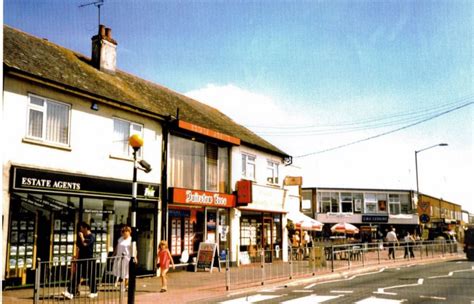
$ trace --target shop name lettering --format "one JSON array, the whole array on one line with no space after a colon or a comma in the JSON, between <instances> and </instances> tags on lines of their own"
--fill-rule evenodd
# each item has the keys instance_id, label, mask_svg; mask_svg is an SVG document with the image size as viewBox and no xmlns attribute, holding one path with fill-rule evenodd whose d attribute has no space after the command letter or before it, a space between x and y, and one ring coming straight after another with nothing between
<instances>
[{"instance_id":1,"label":"shop name lettering","mask_svg":"<svg viewBox=\"0 0 474 304\"><path fill-rule=\"evenodd\" d=\"M32 187L50 188L57 189L75 190L79 190L82 188L81 187L80 183L69 182L65 181L53 181L48 179L44 179L32 178L23 177L21 180L21 186Z\"/></svg>"},{"instance_id":2,"label":"shop name lettering","mask_svg":"<svg viewBox=\"0 0 474 304\"><path fill-rule=\"evenodd\" d=\"M186 203L193 203L211 205L220 205L224 206L227 205L227 198L222 197L218 194L208 195L204 194L200 194L196 192L193 192L188 190L187 192L186 190Z\"/></svg>"}]
</instances>

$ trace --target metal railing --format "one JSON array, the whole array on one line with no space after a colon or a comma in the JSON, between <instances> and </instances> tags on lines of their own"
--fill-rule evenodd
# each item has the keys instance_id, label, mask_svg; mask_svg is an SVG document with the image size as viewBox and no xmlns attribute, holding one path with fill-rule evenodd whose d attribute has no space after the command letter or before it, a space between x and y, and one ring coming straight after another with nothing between
<instances>
[{"instance_id":1,"label":"metal railing","mask_svg":"<svg viewBox=\"0 0 474 304\"><path fill-rule=\"evenodd\" d=\"M252 256L250 265L241 265L237 267L229 267L230 263L229 259L226 260L226 290L243 288L253 285L264 285L274 281L314 276L324 272L332 272L381 264L383 260L396 262L429 259L458 254L458 243L443 240L439 241L418 241L414 243L401 242L397 243L359 243L334 245L330 244L316 244L311 247L288 247L288 262L277 259L268 259L276 254L271 250L259 250L257 255ZM393 258L388 255L390 247L394 249Z\"/></svg>"},{"instance_id":2,"label":"metal railing","mask_svg":"<svg viewBox=\"0 0 474 304\"><path fill-rule=\"evenodd\" d=\"M128 266L127 260L122 257L109 257L105 258L84 259L65 261L45 261L37 260L37 266L35 272L34 299L34 303L64 303L65 300L71 300L70 303L126 303L126 291L125 280L119 279L124 277Z\"/></svg>"}]
</instances>

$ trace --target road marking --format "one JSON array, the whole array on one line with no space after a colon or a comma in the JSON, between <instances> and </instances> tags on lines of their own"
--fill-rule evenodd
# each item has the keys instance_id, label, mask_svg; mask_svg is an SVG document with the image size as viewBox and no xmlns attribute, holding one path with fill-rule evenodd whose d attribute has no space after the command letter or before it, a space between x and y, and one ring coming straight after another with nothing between
<instances>
[{"instance_id":1,"label":"road marking","mask_svg":"<svg viewBox=\"0 0 474 304\"><path fill-rule=\"evenodd\" d=\"M281 304L313 304L322 303L337 298L341 296L325 296L311 295L309 296L303 297L281 302Z\"/></svg>"},{"instance_id":2,"label":"road marking","mask_svg":"<svg viewBox=\"0 0 474 304\"><path fill-rule=\"evenodd\" d=\"M446 297L442 297L430 296L426 296L420 295L420 298L434 299L437 300L446 300Z\"/></svg>"},{"instance_id":3,"label":"road marking","mask_svg":"<svg viewBox=\"0 0 474 304\"><path fill-rule=\"evenodd\" d=\"M396 304L404 302L399 300L386 299L382 298L370 297L354 303L357 304Z\"/></svg>"},{"instance_id":4,"label":"road marking","mask_svg":"<svg viewBox=\"0 0 474 304\"><path fill-rule=\"evenodd\" d=\"M291 292L298 293L311 293L314 291L310 290L294 290Z\"/></svg>"},{"instance_id":5,"label":"road marking","mask_svg":"<svg viewBox=\"0 0 474 304\"><path fill-rule=\"evenodd\" d=\"M231 304L250 303L254 303L262 301L269 300L283 296L284 295L267 295L255 294L257 295L248 296L230 300L224 301L218 303L225 304Z\"/></svg>"},{"instance_id":6,"label":"road marking","mask_svg":"<svg viewBox=\"0 0 474 304\"><path fill-rule=\"evenodd\" d=\"M444 275L434 276L428 277L428 279L433 279L438 278L449 277L453 276L454 273L461 272L465 272L474 270L474 266L473 265L472 269L468 269L452 271L447 274L448 275Z\"/></svg>"},{"instance_id":7,"label":"road marking","mask_svg":"<svg viewBox=\"0 0 474 304\"><path fill-rule=\"evenodd\" d=\"M408 284L392 286L382 288L378 288L376 292L372 292L375 294L381 294L394 295L398 295L395 293L389 293L384 290L391 289L406 287L422 285L424 280L425 279L421 278L419 279L418 279L417 283L412 284Z\"/></svg>"},{"instance_id":8,"label":"road marking","mask_svg":"<svg viewBox=\"0 0 474 304\"><path fill-rule=\"evenodd\" d=\"M353 291L349 290L332 290L329 292L334 293L345 293L350 294L348 293L353 293Z\"/></svg>"},{"instance_id":9,"label":"road marking","mask_svg":"<svg viewBox=\"0 0 474 304\"><path fill-rule=\"evenodd\" d=\"M309 285L308 284L305 288L304 286L304 289L310 289L315 286L317 285L317 283L313 283Z\"/></svg>"}]
</instances>

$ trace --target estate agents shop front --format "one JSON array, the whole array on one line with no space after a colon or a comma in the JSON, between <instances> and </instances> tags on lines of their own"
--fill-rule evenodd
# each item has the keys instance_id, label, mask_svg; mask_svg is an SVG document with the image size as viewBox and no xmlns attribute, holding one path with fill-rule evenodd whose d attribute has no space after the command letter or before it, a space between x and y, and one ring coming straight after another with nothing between
<instances>
[{"instance_id":1,"label":"estate agents shop front","mask_svg":"<svg viewBox=\"0 0 474 304\"><path fill-rule=\"evenodd\" d=\"M94 256L102 259L112 254L123 225L130 225L132 183L128 181L35 169L14 166L11 170L10 188L8 241L5 277L9 285L33 283L36 260L39 258L43 261L52 261L60 267L67 267L75 254L75 243L77 235L77 224L82 221L89 223L96 240ZM159 184L138 184L138 210L137 215L138 241L137 248L140 273L152 272L154 268L154 254L156 250L156 237Z\"/></svg>"},{"instance_id":2,"label":"estate agents shop front","mask_svg":"<svg viewBox=\"0 0 474 304\"><path fill-rule=\"evenodd\" d=\"M229 228L229 209L235 207L235 196L228 194L215 192L178 188L170 188L170 205L168 205L168 222L170 226L168 234L169 245L171 254L176 257L181 255L185 249L190 256L197 254L199 243L204 241L216 243L221 251L228 247L230 237Z\"/></svg>"}]
</instances>

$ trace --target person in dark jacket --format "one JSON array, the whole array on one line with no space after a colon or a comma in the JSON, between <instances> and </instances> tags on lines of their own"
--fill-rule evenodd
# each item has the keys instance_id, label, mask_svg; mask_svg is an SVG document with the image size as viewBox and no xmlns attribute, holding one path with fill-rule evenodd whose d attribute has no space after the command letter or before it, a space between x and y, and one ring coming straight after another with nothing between
<instances>
[{"instance_id":1,"label":"person in dark jacket","mask_svg":"<svg viewBox=\"0 0 474 304\"><path fill-rule=\"evenodd\" d=\"M76 253L77 261L73 261L71 272L72 278L67 290L62 293L66 298L71 299L78 293L78 288L82 277L86 279L90 289L90 294L87 296L92 299L97 297L96 266L95 260L93 260L93 250L95 242L95 238L88 223L81 222L78 227L79 231L76 243Z\"/></svg>"}]
</instances>

